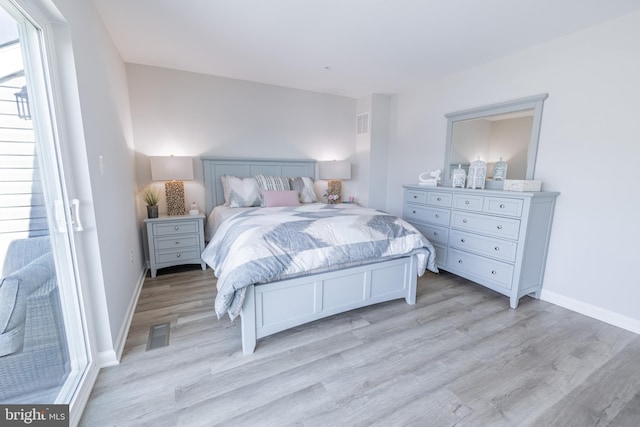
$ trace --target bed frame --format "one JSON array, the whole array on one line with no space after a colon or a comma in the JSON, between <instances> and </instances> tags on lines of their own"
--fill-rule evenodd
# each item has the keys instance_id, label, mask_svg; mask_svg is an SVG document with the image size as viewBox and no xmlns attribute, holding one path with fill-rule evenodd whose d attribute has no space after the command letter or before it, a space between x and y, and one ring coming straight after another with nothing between
<instances>
[{"instance_id":1,"label":"bed frame","mask_svg":"<svg viewBox=\"0 0 640 427\"><path fill-rule=\"evenodd\" d=\"M253 354L257 339L306 323L357 308L396 299L404 298L408 304L415 304L417 280L417 257L410 256L366 265L263 284L248 286L241 313L242 346L244 355ZM248 177L258 174L293 177L300 176L315 177L315 160L308 160L228 158L202 157L206 194L207 214L216 206L225 202L219 176L228 175Z\"/></svg>"}]
</instances>

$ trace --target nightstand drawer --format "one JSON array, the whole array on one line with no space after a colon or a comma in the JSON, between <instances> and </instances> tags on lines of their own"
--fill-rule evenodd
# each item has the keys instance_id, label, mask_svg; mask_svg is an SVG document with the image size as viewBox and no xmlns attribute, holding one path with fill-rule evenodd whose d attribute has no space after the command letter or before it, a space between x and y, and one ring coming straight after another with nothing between
<instances>
[{"instance_id":1,"label":"nightstand drawer","mask_svg":"<svg viewBox=\"0 0 640 427\"><path fill-rule=\"evenodd\" d=\"M165 222L157 223L153 224L153 234L155 237L167 235L190 233L198 233L199 228L197 221L175 221L173 222Z\"/></svg>"},{"instance_id":2,"label":"nightstand drawer","mask_svg":"<svg viewBox=\"0 0 640 427\"><path fill-rule=\"evenodd\" d=\"M190 248L192 249L178 250L157 251L155 254L155 259L157 264L168 263L174 263L178 261L195 260L195 262L199 263L201 254L198 248Z\"/></svg>"},{"instance_id":3,"label":"nightstand drawer","mask_svg":"<svg viewBox=\"0 0 640 427\"><path fill-rule=\"evenodd\" d=\"M199 247L199 235L188 235L182 236L159 238L155 238L155 249L160 250L180 248L191 247Z\"/></svg>"}]
</instances>

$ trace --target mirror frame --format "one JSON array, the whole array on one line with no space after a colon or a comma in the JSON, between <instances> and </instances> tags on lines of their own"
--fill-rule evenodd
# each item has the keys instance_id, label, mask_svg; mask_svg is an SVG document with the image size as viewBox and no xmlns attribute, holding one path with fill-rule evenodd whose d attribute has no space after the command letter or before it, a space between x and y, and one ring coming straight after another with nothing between
<instances>
[{"instance_id":1,"label":"mirror frame","mask_svg":"<svg viewBox=\"0 0 640 427\"><path fill-rule=\"evenodd\" d=\"M534 179L535 173L535 166L537 154L543 107L543 102L548 97L547 93L489 105L445 114L445 116L448 120L447 125L447 132L445 152L445 165L444 169L443 186L452 187L450 164L452 148L452 140L453 126L456 122L473 119L520 111L524 110L533 109L533 120L530 140L527 157L527 166L525 179L529 180Z\"/></svg>"}]
</instances>

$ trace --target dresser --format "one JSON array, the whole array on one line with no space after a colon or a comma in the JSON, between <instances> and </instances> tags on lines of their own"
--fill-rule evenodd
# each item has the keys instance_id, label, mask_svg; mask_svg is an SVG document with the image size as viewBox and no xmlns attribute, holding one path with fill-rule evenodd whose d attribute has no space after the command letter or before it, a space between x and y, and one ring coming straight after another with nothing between
<instances>
[{"instance_id":1,"label":"dresser","mask_svg":"<svg viewBox=\"0 0 640 427\"><path fill-rule=\"evenodd\" d=\"M517 308L520 297L527 295L539 298L543 282L546 259L557 192L521 192L404 185L403 218L417 228L436 248L436 262L439 268L468 279L509 297L511 308Z\"/></svg>"},{"instance_id":2,"label":"dresser","mask_svg":"<svg viewBox=\"0 0 640 427\"><path fill-rule=\"evenodd\" d=\"M145 219L149 258L149 264L152 278L156 277L158 269L171 266L187 264L201 264L202 271L206 269L206 263L201 259L201 255L204 250L204 214L197 215L167 216Z\"/></svg>"}]
</instances>

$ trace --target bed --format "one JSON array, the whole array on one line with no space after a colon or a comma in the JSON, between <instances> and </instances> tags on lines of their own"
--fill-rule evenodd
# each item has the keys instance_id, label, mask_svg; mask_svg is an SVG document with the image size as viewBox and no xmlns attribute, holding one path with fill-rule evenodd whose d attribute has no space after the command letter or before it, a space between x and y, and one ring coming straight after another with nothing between
<instances>
[{"instance_id":1,"label":"bed","mask_svg":"<svg viewBox=\"0 0 640 427\"><path fill-rule=\"evenodd\" d=\"M382 212L350 205L329 205L317 203L292 206L224 208L225 194L221 177L249 178L262 175L272 177L315 177L315 160L246 159L202 157L206 194L206 209L209 216L207 227L215 224L217 232L207 231L211 240L203 253L203 260L213 268L218 280L218 294L216 298L216 312L219 318L227 313L232 320L238 315L241 320L242 347L244 355L253 354L258 339L309 322L365 306L402 298L409 304L415 304L417 277L427 269L437 272L434 247L414 228L400 219ZM284 231L286 236L297 236L286 241L322 240L323 244L282 256L279 247L261 246L267 238L253 236L265 227L269 235L288 227L292 228ZM332 256L337 252L355 253L362 257L343 265L323 259L325 252ZM341 222L345 231L330 231L332 238L318 235L329 227L338 227ZM263 264L278 270L272 277L263 272ZM223 219L214 219L216 211L224 212ZM365 239L371 233L384 238ZM240 246L244 241L253 242L247 246ZM300 261L302 267L290 267Z\"/></svg>"}]
</instances>

